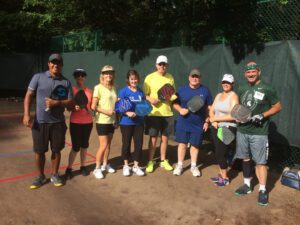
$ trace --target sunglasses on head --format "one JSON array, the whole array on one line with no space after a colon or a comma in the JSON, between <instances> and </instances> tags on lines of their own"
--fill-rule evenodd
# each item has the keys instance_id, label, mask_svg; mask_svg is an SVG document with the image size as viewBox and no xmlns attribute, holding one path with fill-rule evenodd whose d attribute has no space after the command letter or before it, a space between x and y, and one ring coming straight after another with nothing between
<instances>
[{"instance_id":1,"label":"sunglasses on head","mask_svg":"<svg viewBox=\"0 0 300 225\"><path fill-rule=\"evenodd\" d=\"M102 74L107 75L113 75L115 72L112 70L108 71L103 71Z\"/></svg>"},{"instance_id":2,"label":"sunglasses on head","mask_svg":"<svg viewBox=\"0 0 300 225\"><path fill-rule=\"evenodd\" d=\"M166 66L167 64L163 62L162 62L157 65L161 66Z\"/></svg>"},{"instance_id":3,"label":"sunglasses on head","mask_svg":"<svg viewBox=\"0 0 300 225\"><path fill-rule=\"evenodd\" d=\"M227 81L222 81L222 84L233 84Z\"/></svg>"},{"instance_id":4,"label":"sunglasses on head","mask_svg":"<svg viewBox=\"0 0 300 225\"><path fill-rule=\"evenodd\" d=\"M200 76L196 74L190 75L192 78L200 78Z\"/></svg>"}]
</instances>

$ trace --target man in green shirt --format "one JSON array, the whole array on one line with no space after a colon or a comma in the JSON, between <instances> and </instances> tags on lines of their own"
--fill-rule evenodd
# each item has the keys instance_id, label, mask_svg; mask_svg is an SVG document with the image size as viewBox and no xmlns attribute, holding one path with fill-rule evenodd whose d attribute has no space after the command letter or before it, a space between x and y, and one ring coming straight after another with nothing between
<instances>
[{"instance_id":1,"label":"man in green shirt","mask_svg":"<svg viewBox=\"0 0 300 225\"><path fill-rule=\"evenodd\" d=\"M245 68L245 77L247 80L248 84L240 87L238 93L240 99L240 103L252 110L252 115L253 115L250 121L246 123L239 123L236 140L237 141L236 154L236 158L243 159L243 168L244 184L235 191L235 195L244 195L252 192L252 188L250 183L251 179L251 158L256 164L255 170L259 183L259 187L258 204L264 206L268 204L268 195L266 191L267 169L266 165L267 163L269 146L268 143L269 117L277 113L282 109L281 104L275 90L272 87L260 80L261 71L256 62L250 61Z\"/></svg>"}]
</instances>

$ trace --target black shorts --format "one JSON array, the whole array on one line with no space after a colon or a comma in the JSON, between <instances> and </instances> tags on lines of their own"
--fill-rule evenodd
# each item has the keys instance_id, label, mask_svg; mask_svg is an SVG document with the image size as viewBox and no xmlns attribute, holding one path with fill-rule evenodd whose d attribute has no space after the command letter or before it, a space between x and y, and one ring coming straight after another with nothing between
<instances>
[{"instance_id":1,"label":"black shorts","mask_svg":"<svg viewBox=\"0 0 300 225\"><path fill-rule=\"evenodd\" d=\"M146 135L155 136L159 136L163 135L165 136L169 136L173 133L174 121L173 117L169 117L153 116L149 116L145 118L145 133Z\"/></svg>"},{"instance_id":2,"label":"black shorts","mask_svg":"<svg viewBox=\"0 0 300 225\"><path fill-rule=\"evenodd\" d=\"M32 128L33 146L33 148L34 152L39 153L44 153L48 151L49 145L49 141L50 143L50 147L53 153L54 152L60 152L65 146L65 136L67 128L66 124L64 122L60 123L39 123L35 121Z\"/></svg>"},{"instance_id":3,"label":"black shorts","mask_svg":"<svg viewBox=\"0 0 300 225\"><path fill-rule=\"evenodd\" d=\"M96 123L96 128L98 135L99 136L113 134L114 132L115 127L114 126L113 124L100 124Z\"/></svg>"},{"instance_id":4,"label":"black shorts","mask_svg":"<svg viewBox=\"0 0 300 225\"><path fill-rule=\"evenodd\" d=\"M72 149L76 152L77 152L81 149L79 148L88 148L89 146L89 140L93 125L93 123L87 124L70 123L70 132L72 144Z\"/></svg>"}]
</instances>

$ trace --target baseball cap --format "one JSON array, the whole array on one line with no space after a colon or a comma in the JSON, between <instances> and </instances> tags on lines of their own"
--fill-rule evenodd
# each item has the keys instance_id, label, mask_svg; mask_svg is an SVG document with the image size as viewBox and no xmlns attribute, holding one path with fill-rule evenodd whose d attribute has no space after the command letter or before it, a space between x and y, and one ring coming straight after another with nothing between
<instances>
[{"instance_id":1,"label":"baseball cap","mask_svg":"<svg viewBox=\"0 0 300 225\"><path fill-rule=\"evenodd\" d=\"M47 61L51 62L55 60L60 61L58 62L63 63L63 59L61 55L56 53L53 53L55 54L51 54L49 57L49 60Z\"/></svg>"},{"instance_id":2,"label":"baseball cap","mask_svg":"<svg viewBox=\"0 0 300 225\"><path fill-rule=\"evenodd\" d=\"M189 74L189 76L196 75L201 76L200 71L197 69L192 69Z\"/></svg>"},{"instance_id":3,"label":"baseball cap","mask_svg":"<svg viewBox=\"0 0 300 225\"><path fill-rule=\"evenodd\" d=\"M168 60L166 56L162 55L158 56L156 60L156 64L163 63L164 63L168 64Z\"/></svg>"},{"instance_id":4,"label":"baseball cap","mask_svg":"<svg viewBox=\"0 0 300 225\"><path fill-rule=\"evenodd\" d=\"M105 65L101 70L101 73L106 72L108 71L113 72L115 71L113 67L109 65Z\"/></svg>"},{"instance_id":5,"label":"baseball cap","mask_svg":"<svg viewBox=\"0 0 300 225\"><path fill-rule=\"evenodd\" d=\"M81 73L85 75L86 77L87 75L87 74L85 70L80 68L79 68L75 69L75 71L73 72L73 76L75 76L77 74Z\"/></svg>"},{"instance_id":6,"label":"baseball cap","mask_svg":"<svg viewBox=\"0 0 300 225\"><path fill-rule=\"evenodd\" d=\"M230 83L234 83L234 78L232 74L224 74L222 79L222 83L224 81L226 81Z\"/></svg>"}]
</instances>

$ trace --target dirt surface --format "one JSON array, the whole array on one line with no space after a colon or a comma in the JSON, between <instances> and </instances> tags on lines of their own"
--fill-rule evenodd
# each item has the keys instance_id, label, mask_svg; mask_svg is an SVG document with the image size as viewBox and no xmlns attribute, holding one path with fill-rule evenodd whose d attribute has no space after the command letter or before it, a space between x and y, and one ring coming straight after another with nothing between
<instances>
[{"instance_id":1,"label":"dirt surface","mask_svg":"<svg viewBox=\"0 0 300 225\"><path fill-rule=\"evenodd\" d=\"M238 197L232 193L242 184L242 173L237 171L231 171L232 180L230 185L225 187L216 187L208 180L219 171L212 153L212 147L209 142L205 143L199 157L200 168L203 175L199 178L192 177L189 168L190 161L188 155L184 163L186 169L182 176L176 177L161 168L156 168L155 172L142 177L133 176L127 177L122 176L121 143L120 129L116 131L113 140L110 158L110 162L117 170L116 174L107 174L103 180L98 180L91 174L85 178L78 173L62 187L55 187L49 182L37 190L30 190L29 187L35 175L35 171L30 130L22 126L22 103L1 101L0 114L0 225L33 224L56 224L61 225L72 224L153 224L163 225L174 224L256 224L299 224L300 218L300 191L280 185L280 175L275 168L270 168L267 188L270 192L270 204L266 207L257 206L258 185L255 180L254 192L246 196ZM93 128L88 152L89 170L93 170L95 166L94 159L98 144L96 132ZM61 169L59 173L64 174L68 154L70 150L70 137L67 133L66 146L62 153ZM171 141L168 150L168 157L171 163L176 163L177 148L176 143ZM146 165L148 136L145 136L142 166ZM49 153L47 154L46 169L50 169ZM79 169L78 157L74 166L75 171Z\"/></svg>"}]
</instances>

